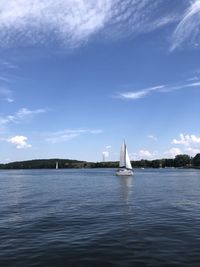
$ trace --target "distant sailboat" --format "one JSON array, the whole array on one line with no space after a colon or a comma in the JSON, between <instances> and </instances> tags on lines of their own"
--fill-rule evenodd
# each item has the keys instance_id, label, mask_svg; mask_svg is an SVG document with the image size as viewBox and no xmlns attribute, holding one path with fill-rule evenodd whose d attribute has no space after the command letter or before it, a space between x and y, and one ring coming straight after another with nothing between
<instances>
[{"instance_id":1,"label":"distant sailboat","mask_svg":"<svg viewBox=\"0 0 200 267\"><path fill-rule=\"evenodd\" d=\"M129 176L133 175L133 171L130 160L128 153L126 143L125 145L125 140L124 143L122 145L120 153L120 157L119 168L116 173L116 175L123 176Z\"/></svg>"},{"instance_id":2,"label":"distant sailboat","mask_svg":"<svg viewBox=\"0 0 200 267\"><path fill-rule=\"evenodd\" d=\"M163 166L162 165L162 161L160 161L159 166L160 170Z\"/></svg>"},{"instance_id":3,"label":"distant sailboat","mask_svg":"<svg viewBox=\"0 0 200 267\"><path fill-rule=\"evenodd\" d=\"M56 163L56 169L58 169L58 160Z\"/></svg>"}]
</instances>

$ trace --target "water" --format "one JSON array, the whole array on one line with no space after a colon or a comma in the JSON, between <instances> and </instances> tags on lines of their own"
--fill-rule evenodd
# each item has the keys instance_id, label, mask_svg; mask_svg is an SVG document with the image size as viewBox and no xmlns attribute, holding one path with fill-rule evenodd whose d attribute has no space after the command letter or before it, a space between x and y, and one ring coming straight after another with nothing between
<instances>
[{"instance_id":1,"label":"water","mask_svg":"<svg viewBox=\"0 0 200 267\"><path fill-rule=\"evenodd\" d=\"M82 169L80 170L20 170L0 171L0 266L4 267L15 266L19 267L28 266L46 267L65 266L160 266L199 266L200 262L200 170L180 170L174 169L150 170L136 170L133 178L124 178L116 177L113 169Z\"/></svg>"}]
</instances>

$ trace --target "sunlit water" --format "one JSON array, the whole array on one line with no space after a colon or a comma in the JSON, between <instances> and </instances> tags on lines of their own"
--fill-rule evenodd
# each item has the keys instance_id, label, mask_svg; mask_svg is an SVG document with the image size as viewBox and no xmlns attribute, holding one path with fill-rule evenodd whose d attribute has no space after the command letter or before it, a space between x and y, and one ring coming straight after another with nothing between
<instances>
[{"instance_id":1,"label":"sunlit water","mask_svg":"<svg viewBox=\"0 0 200 267\"><path fill-rule=\"evenodd\" d=\"M163 169L159 170L136 170L133 178L117 177L113 169L81 169L79 170L22 170L0 171L0 267L16 266L22 267L37 266L47 267L62 266L200 266L200 170L192 170Z\"/></svg>"}]
</instances>

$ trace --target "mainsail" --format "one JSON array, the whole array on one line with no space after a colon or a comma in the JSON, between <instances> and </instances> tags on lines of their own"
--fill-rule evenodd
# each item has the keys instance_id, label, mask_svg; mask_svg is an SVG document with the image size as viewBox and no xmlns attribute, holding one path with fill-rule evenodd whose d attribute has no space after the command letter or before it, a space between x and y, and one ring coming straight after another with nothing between
<instances>
[{"instance_id":1,"label":"mainsail","mask_svg":"<svg viewBox=\"0 0 200 267\"><path fill-rule=\"evenodd\" d=\"M130 160L128 153L127 147L126 149L126 168L128 169L132 169L132 168Z\"/></svg>"},{"instance_id":2,"label":"mainsail","mask_svg":"<svg viewBox=\"0 0 200 267\"><path fill-rule=\"evenodd\" d=\"M132 169L131 163L130 160L127 149L125 142L122 145L120 153L120 160L119 167L121 168L123 167L128 169Z\"/></svg>"},{"instance_id":3,"label":"mainsail","mask_svg":"<svg viewBox=\"0 0 200 267\"><path fill-rule=\"evenodd\" d=\"M125 167L126 163L125 162L125 143L123 143L121 147L120 156L120 160L119 167Z\"/></svg>"}]
</instances>

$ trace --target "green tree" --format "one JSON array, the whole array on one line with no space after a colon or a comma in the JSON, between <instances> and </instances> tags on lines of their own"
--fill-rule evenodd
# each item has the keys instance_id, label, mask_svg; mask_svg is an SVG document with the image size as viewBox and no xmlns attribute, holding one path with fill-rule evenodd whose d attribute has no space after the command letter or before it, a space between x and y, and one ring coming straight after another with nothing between
<instances>
[{"instance_id":1,"label":"green tree","mask_svg":"<svg viewBox=\"0 0 200 267\"><path fill-rule=\"evenodd\" d=\"M191 161L190 157L189 156L185 154L180 154L182 155L177 155L174 160L174 163L175 167L185 167L190 165Z\"/></svg>"},{"instance_id":2,"label":"green tree","mask_svg":"<svg viewBox=\"0 0 200 267\"><path fill-rule=\"evenodd\" d=\"M193 166L198 167L200 167L200 153L196 154L197 155L193 158L192 162Z\"/></svg>"},{"instance_id":3,"label":"green tree","mask_svg":"<svg viewBox=\"0 0 200 267\"><path fill-rule=\"evenodd\" d=\"M174 167L174 159L164 159L164 166L167 167Z\"/></svg>"}]
</instances>

